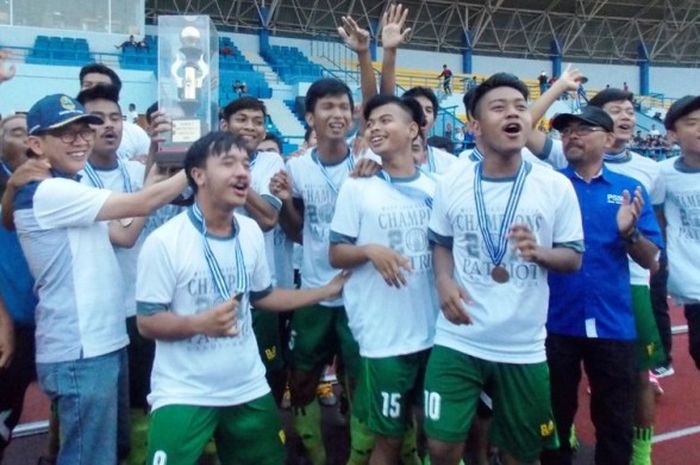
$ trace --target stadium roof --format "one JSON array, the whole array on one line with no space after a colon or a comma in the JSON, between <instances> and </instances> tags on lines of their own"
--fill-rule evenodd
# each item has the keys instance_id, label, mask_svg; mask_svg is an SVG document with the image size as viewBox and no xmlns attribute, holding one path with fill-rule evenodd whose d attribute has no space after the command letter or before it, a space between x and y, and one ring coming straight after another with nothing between
<instances>
[{"instance_id":1,"label":"stadium roof","mask_svg":"<svg viewBox=\"0 0 700 465\"><path fill-rule=\"evenodd\" d=\"M620 63L637 62L640 43L644 43L653 64L699 66L700 60L700 2L693 0L490 0L475 1L455 0L404 0L403 4L410 9L409 23L413 30L409 46L458 53L463 49L465 32L469 31L474 52L531 58L545 58L549 56L553 39L557 39L565 58ZM366 26L377 22L388 5L388 1L360 0L146 0L146 15L152 22L160 14L209 14L222 29L249 33L259 28L262 8L266 6L269 13L266 23L274 34L312 36L335 35L341 16L350 14Z\"/></svg>"}]
</instances>

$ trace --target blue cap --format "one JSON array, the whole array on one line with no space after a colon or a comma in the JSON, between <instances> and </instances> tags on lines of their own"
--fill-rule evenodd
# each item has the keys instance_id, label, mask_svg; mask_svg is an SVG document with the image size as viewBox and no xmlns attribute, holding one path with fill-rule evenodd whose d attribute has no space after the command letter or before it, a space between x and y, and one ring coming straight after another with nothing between
<instances>
[{"instance_id":1,"label":"blue cap","mask_svg":"<svg viewBox=\"0 0 700 465\"><path fill-rule=\"evenodd\" d=\"M43 131L59 128L74 122L82 120L89 124L103 124L102 118L86 113L84 107L78 101L71 97L64 94L53 94L45 97L36 102L29 111L27 115L27 123L29 135L34 135Z\"/></svg>"}]
</instances>

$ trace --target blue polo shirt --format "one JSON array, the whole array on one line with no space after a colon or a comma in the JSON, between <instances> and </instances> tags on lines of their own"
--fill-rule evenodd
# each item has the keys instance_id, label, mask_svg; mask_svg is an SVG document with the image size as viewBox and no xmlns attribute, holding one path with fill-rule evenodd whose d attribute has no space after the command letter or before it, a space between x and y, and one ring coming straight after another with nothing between
<instances>
[{"instance_id":1,"label":"blue polo shirt","mask_svg":"<svg viewBox=\"0 0 700 465\"><path fill-rule=\"evenodd\" d=\"M633 178L615 173L603 167L601 174L587 183L578 176L571 166L560 171L570 179L575 189L581 209L583 222L585 250L581 269L575 273L563 274L549 271L550 300L547 327L548 333L561 335L620 340L632 340L636 338L635 322L632 308L629 269L625 245L618 232L616 216L622 201L622 192L627 189L632 195L640 183ZM659 247L663 247L663 239L647 193L642 187L645 204L637 224L640 233Z\"/></svg>"},{"instance_id":2,"label":"blue polo shirt","mask_svg":"<svg viewBox=\"0 0 700 465\"><path fill-rule=\"evenodd\" d=\"M0 295L16 327L33 328L35 323L34 316L37 300L33 290L34 282L23 253L16 232L5 229L0 223ZM5 172L0 172L0 194L3 190L9 176Z\"/></svg>"}]
</instances>

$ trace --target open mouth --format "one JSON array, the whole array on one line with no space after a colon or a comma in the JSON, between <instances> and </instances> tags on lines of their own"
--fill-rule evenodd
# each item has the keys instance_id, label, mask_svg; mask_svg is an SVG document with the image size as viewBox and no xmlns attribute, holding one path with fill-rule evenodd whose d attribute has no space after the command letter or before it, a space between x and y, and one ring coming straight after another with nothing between
<instances>
[{"instance_id":1,"label":"open mouth","mask_svg":"<svg viewBox=\"0 0 700 465\"><path fill-rule=\"evenodd\" d=\"M345 127L346 126L342 123L329 123L329 126L332 130L337 131L343 130Z\"/></svg>"},{"instance_id":2,"label":"open mouth","mask_svg":"<svg viewBox=\"0 0 700 465\"><path fill-rule=\"evenodd\" d=\"M514 135L518 134L521 132L522 128L521 124L513 122L514 123L509 123L505 125L504 130L506 133Z\"/></svg>"},{"instance_id":3,"label":"open mouth","mask_svg":"<svg viewBox=\"0 0 700 465\"><path fill-rule=\"evenodd\" d=\"M241 181L234 183L232 186L235 192L239 195L244 196L246 195L249 184L247 181Z\"/></svg>"}]
</instances>

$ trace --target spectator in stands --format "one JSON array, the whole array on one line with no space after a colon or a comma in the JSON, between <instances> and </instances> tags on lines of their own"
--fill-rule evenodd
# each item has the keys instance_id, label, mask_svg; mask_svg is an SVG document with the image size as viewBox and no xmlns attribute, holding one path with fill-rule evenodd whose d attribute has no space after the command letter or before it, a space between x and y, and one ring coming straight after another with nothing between
<instances>
[{"instance_id":1,"label":"spectator in stands","mask_svg":"<svg viewBox=\"0 0 700 465\"><path fill-rule=\"evenodd\" d=\"M465 90L470 90L477 87L478 86L478 82L477 81L476 76L472 76L472 77L467 83L467 89Z\"/></svg>"},{"instance_id":2,"label":"spectator in stands","mask_svg":"<svg viewBox=\"0 0 700 465\"><path fill-rule=\"evenodd\" d=\"M659 130L657 128L655 124L652 124L648 134L654 139L658 138L661 134Z\"/></svg>"},{"instance_id":3,"label":"spectator in stands","mask_svg":"<svg viewBox=\"0 0 700 465\"><path fill-rule=\"evenodd\" d=\"M441 72L438 76L438 79L442 77L442 88L446 95L451 95L452 93L451 83L453 75L452 71L448 68L445 63Z\"/></svg>"},{"instance_id":4,"label":"spectator in stands","mask_svg":"<svg viewBox=\"0 0 700 465\"><path fill-rule=\"evenodd\" d=\"M118 49L122 49L128 48L130 47L135 49L137 48L139 44L135 39L134 35L130 35L128 40L125 41L119 45L114 46Z\"/></svg>"},{"instance_id":5,"label":"spectator in stands","mask_svg":"<svg viewBox=\"0 0 700 465\"><path fill-rule=\"evenodd\" d=\"M643 142L644 142L644 138L642 136L641 130L637 130L632 142L635 147L640 147Z\"/></svg>"},{"instance_id":6,"label":"spectator in stands","mask_svg":"<svg viewBox=\"0 0 700 465\"><path fill-rule=\"evenodd\" d=\"M628 82L623 82L623 91L628 92L629 92L629 87L627 83Z\"/></svg>"},{"instance_id":7,"label":"spectator in stands","mask_svg":"<svg viewBox=\"0 0 700 465\"><path fill-rule=\"evenodd\" d=\"M454 149L452 139L445 136L432 136L427 139L428 146L436 148L441 150L447 153L452 154Z\"/></svg>"},{"instance_id":8,"label":"spectator in stands","mask_svg":"<svg viewBox=\"0 0 700 465\"><path fill-rule=\"evenodd\" d=\"M445 126L444 137L450 139L452 139L453 135L453 128L451 123L449 122L447 122Z\"/></svg>"},{"instance_id":9,"label":"spectator in stands","mask_svg":"<svg viewBox=\"0 0 700 465\"><path fill-rule=\"evenodd\" d=\"M136 109L136 105L134 103L130 103L128 107L128 118L131 122L136 123L138 122L138 113Z\"/></svg>"},{"instance_id":10,"label":"spectator in stands","mask_svg":"<svg viewBox=\"0 0 700 465\"><path fill-rule=\"evenodd\" d=\"M143 49L150 51L150 45L149 38L148 36L144 36L144 38L140 41L138 43L136 48Z\"/></svg>"},{"instance_id":11,"label":"spectator in stands","mask_svg":"<svg viewBox=\"0 0 700 465\"><path fill-rule=\"evenodd\" d=\"M119 158L134 159L145 161L151 147L151 140L146 132L139 125L127 120L123 126L123 137L118 152ZM84 90L100 83L114 85L120 92L122 85L121 80L114 70L103 64L99 63L94 63L84 66L80 71L80 90Z\"/></svg>"},{"instance_id":12,"label":"spectator in stands","mask_svg":"<svg viewBox=\"0 0 700 465\"><path fill-rule=\"evenodd\" d=\"M537 79L538 81L540 94L542 94L547 90L548 84L548 77L544 70L543 69Z\"/></svg>"}]
</instances>

